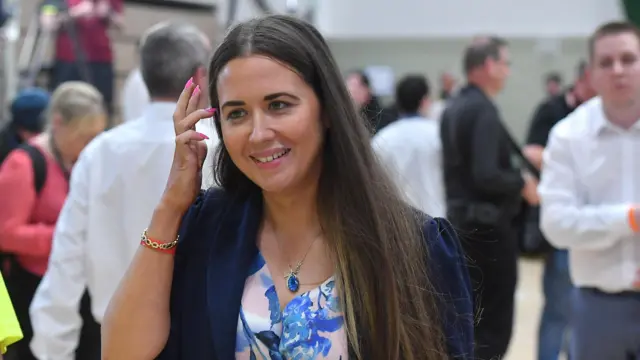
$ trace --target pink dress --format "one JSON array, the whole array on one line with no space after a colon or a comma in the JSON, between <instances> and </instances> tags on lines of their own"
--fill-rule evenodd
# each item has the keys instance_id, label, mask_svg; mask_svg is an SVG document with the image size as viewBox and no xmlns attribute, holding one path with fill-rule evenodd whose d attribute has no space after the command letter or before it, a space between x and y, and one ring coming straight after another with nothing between
<instances>
[{"instance_id":1,"label":"pink dress","mask_svg":"<svg viewBox=\"0 0 640 360\"><path fill-rule=\"evenodd\" d=\"M339 306L334 278L330 278L317 288L301 294L292 299L282 311L271 275L261 254L257 255L245 284L238 323L236 339L236 359L247 360L298 360L317 359L348 360L348 351L346 337L343 326L344 318Z\"/></svg>"}]
</instances>

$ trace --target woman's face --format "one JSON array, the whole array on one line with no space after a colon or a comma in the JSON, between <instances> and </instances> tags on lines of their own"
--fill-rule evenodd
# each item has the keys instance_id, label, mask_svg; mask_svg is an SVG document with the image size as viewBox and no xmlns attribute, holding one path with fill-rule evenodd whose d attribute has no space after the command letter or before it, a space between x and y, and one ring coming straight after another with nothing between
<instances>
[{"instance_id":1,"label":"woman's face","mask_svg":"<svg viewBox=\"0 0 640 360\"><path fill-rule=\"evenodd\" d=\"M92 115L91 119L80 119L72 120L66 123L62 123L54 128L53 135L62 157L65 165L71 168L78 158L81 152L88 143L96 136L105 130L106 126L106 115Z\"/></svg>"},{"instance_id":2,"label":"woman's face","mask_svg":"<svg viewBox=\"0 0 640 360\"><path fill-rule=\"evenodd\" d=\"M233 59L220 72L217 83L221 128L223 142L233 162L244 174L266 192L282 193L313 184L318 181L321 165L321 150L323 143L324 125L320 118L319 100L313 90L294 70L279 62L264 56L255 55Z\"/></svg>"}]
</instances>

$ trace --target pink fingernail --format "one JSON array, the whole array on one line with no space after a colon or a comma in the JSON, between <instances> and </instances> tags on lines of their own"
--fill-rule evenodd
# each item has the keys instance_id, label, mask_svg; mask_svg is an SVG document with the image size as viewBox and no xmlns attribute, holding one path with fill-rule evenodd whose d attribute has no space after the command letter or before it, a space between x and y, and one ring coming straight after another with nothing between
<instances>
[{"instance_id":1,"label":"pink fingernail","mask_svg":"<svg viewBox=\"0 0 640 360\"><path fill-rule=\"evenodd\" d=\"M206 111L212 114L215 114L217 110L215 110L217 109L212 107L207 109L206 110Z\"/></svg>"},{"instance_id":2,"label":"pink fingernail","mask_svg":"<svg viewBox=\"0 0 640 360\"><path fill-rule=\"evenodd\" d=\"M192 96L196 96L200 94L200 90L199 86L199 85L195 87L197 88L195 88L193 93Z\"/></svg>"},{"instance_id":3,"label":"pink fingernail","mask_svg":"<svg viewBox=\"0 0 640 360\"><path fill-rule=\"evenodd\" d=\"M198 135L203 139L208 139L210 138L206 135L202 133L199 133L198 131Z\"/></svg>"},{"instance_id":4,"label":"pink fingernail","mask_svg":"<svg viewBox=\"0 0 640 360\"><path fill-rule=\"evenodd\" d=\"M190 78L186 84L185 87L186 88L190 87L193 83L193 78Z\"/></svg>"}]
</instances>

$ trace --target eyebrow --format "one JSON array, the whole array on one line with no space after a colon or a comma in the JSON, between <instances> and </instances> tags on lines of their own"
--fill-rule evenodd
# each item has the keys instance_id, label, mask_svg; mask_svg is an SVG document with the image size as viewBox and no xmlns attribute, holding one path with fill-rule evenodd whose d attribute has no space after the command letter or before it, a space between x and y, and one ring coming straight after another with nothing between
<instances>
[{"instance_id":1,"label":"eyebrow","mask_svg":"<svg viewBox=\"0 0 640 360\"><path fill-rule=\"evenodd\" d=\"M264 98L265 101L268 101L273 100L280 97L287 97L298 100L300 98L292 94L285 92L277 92L279 93L275 93L267 95Z\"/></svg>"},{"instance_id":2,"label":"eyebrow","mask_svg":"<svg viewBox=\"0 0 640 360\"><path fill-rule=\"evenodd\" d=\"M279 93L275 93L264 96L263 100L265 101L269 101L282 97L288 97L296 100L300 100L300 98L292 94L285 92L277 92ZM243 101L239 100L231 100L226 102L219 108L224 109L225 107L229 107L242 106L247 104Z\"/></svg>"}]
</instances>

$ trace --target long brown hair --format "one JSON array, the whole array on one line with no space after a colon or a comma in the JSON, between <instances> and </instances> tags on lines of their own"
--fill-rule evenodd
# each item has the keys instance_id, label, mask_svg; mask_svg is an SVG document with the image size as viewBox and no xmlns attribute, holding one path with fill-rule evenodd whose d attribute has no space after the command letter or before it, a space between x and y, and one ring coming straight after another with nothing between
<instances>
[{"instance_id":1,"label":"long brown hair","mask_svg":"<svg viewBox=\"0 0 640 360\"><path fill-rule=\"evenodd\" d=\"M336 262L336 280L345 321L350 353L355 359L378 360L420 359L433 360L447 359L434 293L427 272L427 250L420 231L421 222L409 207L402 202L390 180L374 156L370 143L370 135L363 120L359 116L344 84L337 66L323 37L313 26L291 17L274 15L239 24L229 32L214 54L210 67L210 90L212 107L219 106L216 84L220 71L232 59L253 54L261 54L287 64L297 71L314 90L320 102L322 118L329 123L324 142L322 172L319 185L318 204L320 220ZM225 190L247 198L262 191L235 166L221 141L216 170L216 180ZM217 130L221 134L219 118L215 118Z\"/></svg>"}]
</instances>

